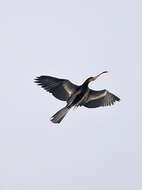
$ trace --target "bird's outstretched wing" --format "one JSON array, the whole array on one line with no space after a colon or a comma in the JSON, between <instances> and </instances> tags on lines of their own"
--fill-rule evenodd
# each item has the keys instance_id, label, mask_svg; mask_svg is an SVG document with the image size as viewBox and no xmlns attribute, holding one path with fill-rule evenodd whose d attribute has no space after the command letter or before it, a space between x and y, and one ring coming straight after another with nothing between
<instances>
[{"instance_id":1,"label":"bird's outstretched wing","mask_svg":"<svg viewBox=\"0 0 142 190\"><path fill-rule=\"evenodd\" d=\"M58 99L63 101L67 101L70 96L77 90L78 86L72 83L68 80L64 79L61 79L49 76L40 76L35 79L35 83L36 83L46 90L47 91L51 93Z\"/></svg>"},{"instance_id":2,"label":"bird's outstretched wing","mask_svg":"<svg viewBox=\"0 0 142 190\"><path fill-rule=\"evenodd\" d=\"M104 106L108 106L113 105L115 101L120 101L120 98L119 98L113 94L106 90L96 91L90 89L89 95L87 100L85 104L83 105L86 107L90 108L94 108Z\"/></svg>"}]
</instances>

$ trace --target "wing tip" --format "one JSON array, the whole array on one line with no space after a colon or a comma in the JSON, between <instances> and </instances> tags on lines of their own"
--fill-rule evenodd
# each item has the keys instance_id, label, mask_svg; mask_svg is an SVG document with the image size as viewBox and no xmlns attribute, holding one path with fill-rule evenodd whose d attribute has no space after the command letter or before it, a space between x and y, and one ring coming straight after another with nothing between
<instances>
[{"instance_id":1,"label":"wing tip","mask_svg":"<svg viewBox=\"0 0 142 190\"><path fill-rule=\"evenodd\" d=\"M38 83L39 81L39 77L37 77L33 79L34 83Z\"/></svg>"},{"instance_id":2,"label":"wing tip","mask_svg":"<svg viewBox=\"0 0 142 190\"><path fill-rule=\"evenodd\" d=\"M35 78L34 79L34 83L39 84L37 85L42 85L43 81L43 79L46 77L44 76L39 76Z\"/></svg>"},{"instance_id":3,"label":"wing tip","mask_svg":"<svg viewBox=\"0 0 142 190\"><path fill-rule=\"evenodd\" d=\"M115 96L115 100L119 102L122 100L118 97L116 96Z\"/></svg>"}]
</instances>

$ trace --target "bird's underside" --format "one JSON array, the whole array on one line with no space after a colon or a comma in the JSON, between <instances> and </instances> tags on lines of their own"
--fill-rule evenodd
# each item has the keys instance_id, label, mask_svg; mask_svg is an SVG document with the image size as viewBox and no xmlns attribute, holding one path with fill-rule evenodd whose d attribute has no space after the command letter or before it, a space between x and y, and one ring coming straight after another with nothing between
<instances>
[{"instance_id":1,"label":"bird's underside","mask_svg":"<svg viewBox=\"0 0 142 190\"><path fill-rule=\"evenodd\" d=\"M61 79L49 76L41 76L36 78L35 81L35 82L47 91L53 94L53 96L60 100L68 102L67 103L67 104L64 108L59 111L53 116L52 115L51 121L55 123L60 123L61 121L64 117L71 107L76 106L84 106L88 108L94 108L104 106L109 106L113 104L117 101L121 101L120 100L118 97L106 90L104 90L96 91L89 88L88 87L89 82L90 82L96 79L99 75L94 79L93 77L88 78L83 84L84 85L79 86L74 84L68 80L64 79Z\"/></svg>"}]
</instances>

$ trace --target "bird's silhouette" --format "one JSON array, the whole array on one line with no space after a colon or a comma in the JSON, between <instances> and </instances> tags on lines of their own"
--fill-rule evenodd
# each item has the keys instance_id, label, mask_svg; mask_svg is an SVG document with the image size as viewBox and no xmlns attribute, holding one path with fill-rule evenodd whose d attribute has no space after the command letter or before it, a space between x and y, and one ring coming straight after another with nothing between
<instances>
[{"instance_id":1,"label":"bird's silhouette","mask_svg":"<svg viewBox=\"0 0 142 190\"><path fill-rule=\"evenodd\" d=\"M83 84L79 86L74 84L68 80L66 79L61 79L50 76L40 76L35 79L35 82L42 87L47 91L51 93L58 99L67 102L66 106L64 107L51 117L51 121L54 123L60 123L65 116L72 107L84 106L88 108L94 108L104 106L108 106L112 105L116 101L120 101L120 98L106 90L104 90L96 91L89 88L88 85L91 81L95 81L98 77L105 73L107 73L107 71L105 71L94 77L89 77Z\"/></svg>"}]
</instances>

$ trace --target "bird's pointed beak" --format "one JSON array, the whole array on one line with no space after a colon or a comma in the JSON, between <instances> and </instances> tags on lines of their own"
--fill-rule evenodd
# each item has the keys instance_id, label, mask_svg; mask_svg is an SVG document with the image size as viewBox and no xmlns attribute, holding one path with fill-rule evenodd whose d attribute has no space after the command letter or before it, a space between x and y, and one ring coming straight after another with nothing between
<instances>
[{"instance_id":1,"label":"bird's pointed beak","mask_svg":"<svg viewBox=\"0 0 142 190\"><path fill-rule=\"evenodd\" d=\"M108 71L105 71L100 74L108 73Z\"/></svg>"},{"instance_id":2,"label":"bird's pointed beak","mask_svg":"<svg viewBox=\"0 0 142 190\"><path fill-rule=\"evenodd\" d=\"M94 77L93 76L93 81L97 79L97 78L103 74L108 73L108 71L105 71L101 73Z\"/></svg>"}]
</instances>

